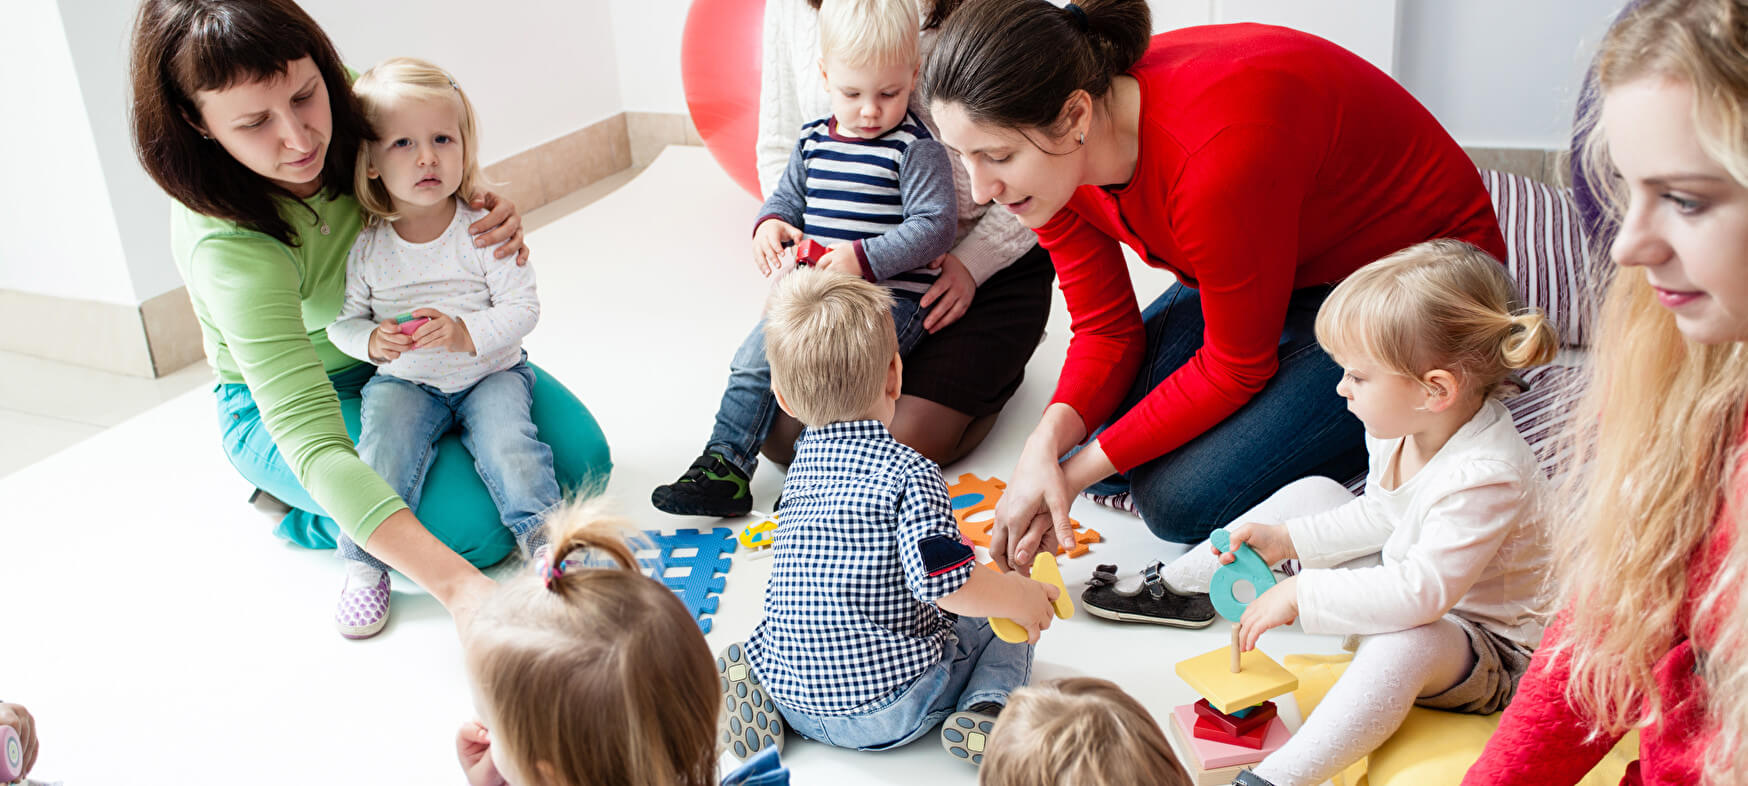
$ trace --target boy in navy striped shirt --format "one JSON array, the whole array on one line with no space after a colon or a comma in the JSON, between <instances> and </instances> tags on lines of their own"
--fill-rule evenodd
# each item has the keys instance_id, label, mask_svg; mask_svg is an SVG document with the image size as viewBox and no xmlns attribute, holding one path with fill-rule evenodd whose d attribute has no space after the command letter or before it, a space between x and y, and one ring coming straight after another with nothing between
<instances>
[{"instance_id":1,"label":"boy in navy striped shirt","mask_svg":"<svg viewBox=\"0 0 1748 786\"><path fill-rule=\"evenodd\" d=\"M963 760L980 764L985 740L1010 692L1030 678L1032 646L997 640L986 617L1003 615L1026 629L1032 642L1050 624L1057 588L1011 572L1003 574L976 565L973 550L961 538L938 465L895 440L886 429L901 391L902 364L890 315L894 294L864 281L823 271L794 271L774 288L767 309L766 327L775 399L784 410L806 425L786 480L763 618L745 645L731 645L718 657L727 710L722 741L739 757L781 742L786 730L842 748L883 749L905 745L942 725L942 745Z\"/></svg>"},{"instance_id":2,"label":"boy in navy striped shirt","mask_svg":"<svg viewBox=\"0 0 1748 786\"><path fill-rule=\"evenodd\" d=\"M902 355L922 338L927 310L919 303L938 273L927 265L953 247L957 209L949 154L908 108L919 65L918 36L920 17L915 0L831 0L820 8L821 66L834 114L804 125L786 173L760 211L753 239L754 263L767 277L785 270L783 247L810 237L829 247L815 267L881 284L894 293L892 312ZM651 502L662 511L680 515L738 516L751 510L750 478L778 410L772 397L761 322L737 351L712 434L703 453L676 482L655 488Z\"/></svg>"}]
</instances>

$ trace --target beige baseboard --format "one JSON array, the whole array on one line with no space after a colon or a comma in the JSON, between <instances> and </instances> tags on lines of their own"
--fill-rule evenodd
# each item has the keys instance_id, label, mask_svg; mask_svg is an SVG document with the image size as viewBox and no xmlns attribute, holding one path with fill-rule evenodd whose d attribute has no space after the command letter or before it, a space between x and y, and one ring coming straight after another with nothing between
<instances>
[{"instance_id":1,"label":"beige baseboard","mask_svg":"<svg viewBox=\"0 0 1748 786\"><path fill-rule=\"evenodd\" d=\"M1526 148L1500 148L1466 147L1466 151L1477 166L1488 169L1522 175L1552 185L1563 187L1569 185L1570 179L1567 164L1567 151Z\"/></svg>"},{"instance_id":2,"label":"beige baseboard","mask_svg":"<svg viewBox=\"0 0 1748 786\"><path fill-rule=\"evenodd\" d=\"M131 305L72 299L12 290L0 290L0 350L132 376L151 378L171 373L202 357L199 330L191 310L185 304L180 312L173 304L178 293L184 305L188 298L180 289L149 301L152 327L147 327L146 305ZM156 361L148 336L156 334L164 346L160 363ZM192 339L193 355L168 351L170 347L183 347Z\"/></svg>"}]
</instances>

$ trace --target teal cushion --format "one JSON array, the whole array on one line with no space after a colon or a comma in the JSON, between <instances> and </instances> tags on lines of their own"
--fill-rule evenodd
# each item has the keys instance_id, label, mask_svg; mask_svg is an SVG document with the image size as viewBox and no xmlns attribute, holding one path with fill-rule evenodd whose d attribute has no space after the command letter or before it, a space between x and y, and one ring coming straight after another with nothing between
<instances>
[{"instance_id":1,"label":"teal cushion","mask_svg":"<svg viewBox=\"0 0 1748 786\"><path fill-rule=\"evenodd\" d=\"M501 561L515 550L515 540L503 525L495 505L458 434L452 431L439 439L436 457L428 474L416 514L423 525L443 543L481 569ZM529 363L536 376L532 394L532 419L540 436L553 450L555 475L568 496L589 497L604 491L612 468L609 446L599 425L579 399L543 369ZM300 544L317 548L332 548L338 533L337 525L329 518L313 519L319 531L289 537ZM360 432L360 397L342 391L339 401L349 434L356 441Z\"/></svg>"}]
</instances>

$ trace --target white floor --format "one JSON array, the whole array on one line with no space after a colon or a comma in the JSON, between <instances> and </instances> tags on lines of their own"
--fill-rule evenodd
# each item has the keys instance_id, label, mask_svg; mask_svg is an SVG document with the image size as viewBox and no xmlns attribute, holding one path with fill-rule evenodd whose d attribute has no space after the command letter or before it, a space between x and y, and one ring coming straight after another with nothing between
<instances>
[{"instance_id":1,"label":"white floor","mask_svg":"<svg viewBox=\"0 0 1748 786\"><path fill-rule=\"evenodd\" d=\"M272 520L244 503L250 491L218 450L213 400L204 385L0 479L0 580L7 589L0 611L0 697L28 705L39 720L44 746L34 777L78 786L115 783L457 783L452 734L471 711L453 628L442 609L403 580L396 589L394 619L381 637L355 644L332 633L330 618L341 571L329 553L292 548L271 537ZM692 458L706 436L732 351L756 319L764 289L744 250L757 203L722 174L702 148L672 147L638 177L601 199L530 234L544 302L543 323L526 343L533 358L566 381L600 419L612 444L616 468L608 491L645 529L696 527L699 521L658 514L646 502L651 486L671 480ZM1037 650L1037 678L1089 673L1118 681L1163 720L1172 706L1196 697L1172 672L1177 661L1224 645L1224 628L1193 632L1105 622L1082 613L1050 630ZM901 751L867 755L794 740L783 756L798 784L975 783L975 773L928 739ZM1027 381L984 446L945 473L1007 476L1035 413L1046 404L1067 343L1067 319L1058 296L1047 339L1031 361ZM1081 502L1074 516L1106 537L1088 556L1062 563L1072 589L1102 560L1131 571L1182 549L1153 539L1138 520ZM709 641L714 648L746 636L754 626L770 561L738 555ZM1263 648L1275 655L1336 651L1337 640L1285 630L1266 635ZM758 502L768 505L780 487L781 473L766 469L754 479ZM1164 289L1163 273L1136 268L1143 293Z\"/></svg>"}]
</instances>

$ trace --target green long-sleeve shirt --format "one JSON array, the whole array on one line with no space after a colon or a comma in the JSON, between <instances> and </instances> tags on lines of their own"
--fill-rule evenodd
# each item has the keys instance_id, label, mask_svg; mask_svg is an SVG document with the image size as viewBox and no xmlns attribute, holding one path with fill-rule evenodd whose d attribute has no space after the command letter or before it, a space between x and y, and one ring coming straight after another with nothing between
<instances>
[{"instance_id":1,"label":"green long-sleeve shirt","mask_svg":"<svg viewBox=\"0 0 1748 786\"><path fill-rule=\"evenodd\" d=\"M352 539L363 544L385 518L407 506L382 478L359 458L342 418L338 397L327 376L359 363L330 344L325 328L334 321L344 299L347 252L363 226L360 206L351 195L332 201L320 195L304 201L318 216L291 202L281 208L302 243L292 248L261 233L239 228L235 223L198 214L175 202L172 208L171 248L202 329L206 353L222 382L248 384L264 424L294 474L313 497Z\"/></svg>"}]
</instances>

